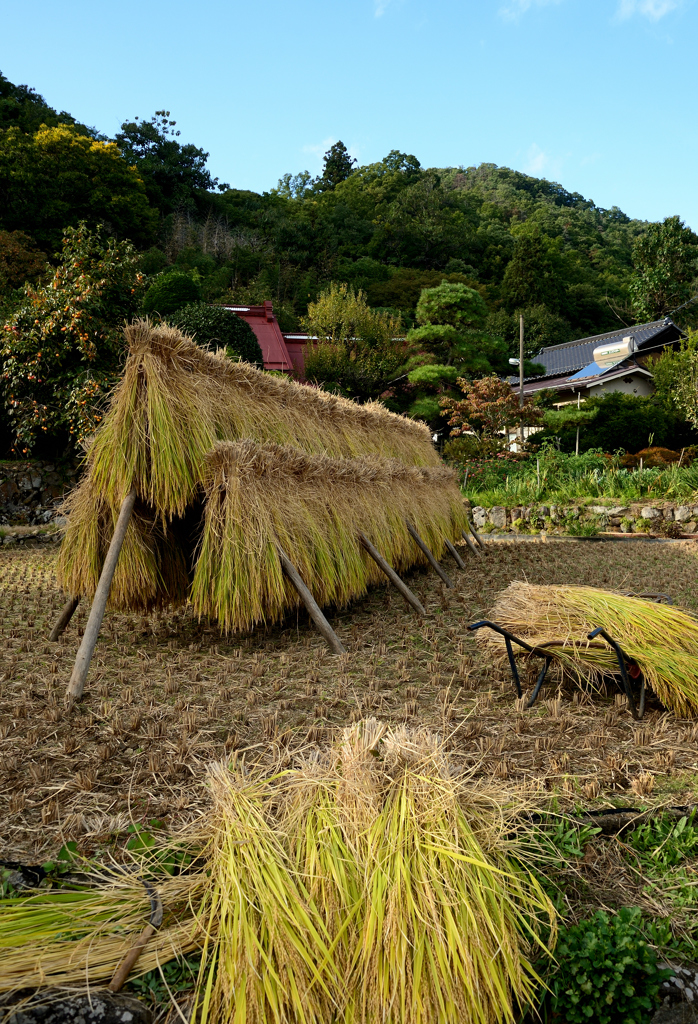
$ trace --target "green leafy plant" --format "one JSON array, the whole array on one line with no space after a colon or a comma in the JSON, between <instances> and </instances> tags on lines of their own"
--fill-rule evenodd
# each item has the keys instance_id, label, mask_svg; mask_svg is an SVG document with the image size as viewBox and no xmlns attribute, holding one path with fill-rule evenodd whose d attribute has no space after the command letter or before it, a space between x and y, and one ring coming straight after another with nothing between
<instances>
[{"instance_id":1,"label":"green leafy plant","mask_svg":"<svg viewBox=\"0 0 698 1024\"><path fill-rule=\"evenodd\" d=\"M169 323L178 327L186 334L192 337L199 346L214 351L219 348L224 348L230 359L239 360L263 366L263 354L253 330L243 319L229 309L219 305L208 305L202 302L186 305L168 318Z\"/></svg>"},{"instance_id":2,"label":"green leafy plant","mask_svg":"<svg viewBox=\"0 0 698 1024\"><path fill-rule=\"evenodd\" d=\"M159 275L153 282L148 289L143 300L143 310L147 313L155 312L165 317L187 305L199 301L201 297L201 288L191 275L174 268Z\"/></svg>"},{"instance_id":3,"label":"green leafy plant","mask_svg":"<svg viewBox=\"0 0 698 1024\"><path fill-rule=\"evenodd\" d=\"M656 953L643 937L641 913L638 908L623 908L612 918L600 910L592 918L561 930L555 953L557 967L548 980L550 1005L554 1017L572 1024L643 1024L658 1004L660 984L672 973L658 967Z\"/></svg>"},{"instance_id":4,"label":"green leafy plant","mask_svg":"<svg viewBox=\"0 0 698 1024\"><path fill-rule=\"evenodd\" d=\"M638 854L644 868L651 873L662 872L678 866L687 860L698 857L698 827L695 811L689 816L683 816L677 822L665 817L642 824L630 834L629 845Z\"/></svg>"},{"instance_id":5,"label":"green leafy plant","mask_svg":"<svg viewBox=\"0 0 698 1024\"><path fill-rule=\"evenodd\" d=\"M194 988L200 965L200 957L194 954L171 960L163 964L160 968L149 971L141 976L131 979L127 987L141 998L147 1000L156 1006L165 1005L177 994Z\"/></svg>"},{"instance_id":6,"label":"green leafy plant","mask_svg":"<svg viewBox=\"0 0 698 1024\"><path fill-rule=\"evenodd\" d=\"M540 835L544 848L561 854L565 858L583 858L585 847L593 837L600 833L601 828L585 825L581 825L566 818L556 818L544 823Z\"/></svg>"},{"instance_id":7,"label":"green leafy plant","mask_svg":"<svg viewBox=\"0 0 698 1024\"><path fill-rule=\"evenodd\" d=\"M152 818L148 825L134 823L128 827L128 832L131 836L126 845L126 849L136 858L142 861L145 867L156 873L164 872L169 875L174 875L192 863L192 857L181 849L169 844L164 847L157 840L152 830L162 829L162 822Z\"/></svg>"}]
</instances>

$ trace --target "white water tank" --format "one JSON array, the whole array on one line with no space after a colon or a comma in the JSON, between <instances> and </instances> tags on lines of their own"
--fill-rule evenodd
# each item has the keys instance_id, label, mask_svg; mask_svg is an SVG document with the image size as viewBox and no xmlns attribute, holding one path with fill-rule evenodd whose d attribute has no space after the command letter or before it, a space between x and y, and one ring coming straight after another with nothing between
<instances>
[{"instance_id":1,"label":"white water tank","mask_svg":"<svg viewBox=\"0 0 698 1024\"><path fill-rule=\"evenodd\" d=\"M603 369L607 369L613 366L632 355L638 348L633 335L629 335L596 347L593 352L593 359L596 364Z\"/></svg>"}]
</instances>

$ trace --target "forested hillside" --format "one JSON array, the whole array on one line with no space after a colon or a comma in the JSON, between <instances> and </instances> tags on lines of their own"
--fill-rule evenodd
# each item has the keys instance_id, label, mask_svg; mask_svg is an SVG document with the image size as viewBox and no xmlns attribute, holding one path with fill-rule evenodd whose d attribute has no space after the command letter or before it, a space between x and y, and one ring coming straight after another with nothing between
<instances>
[{"instance_id":1,"label":"forested hillside","mask_svg":"<svg viewBox=\"0 0 698 1024\"><path fill-rule=\"evenodd\" d=\"M379 163L355 167L340 143L329 152L324 175L313 181L308 173L286 174L276 188L265 194L231 189L212 179L206 167L207 154L194 145L181 143L173 123L163 111L151 120L126 122L114 141L54 110L32 90L0 78L0 229L23 233L23 247L49 256L59 247L63 228L84 219L90 226L103 221L118 237L131 239L146 256L144 269L152 273L174 262L199 276L205 298L274 299L285 327L295 327L308 304L329 281L344 281L366 290L370 305L399 311L409 327L421 288L447 279L477 286L495 317L499 334L515 332L506 315L525 308L531 322L531 345L612 329L632 317L633 248L648 226L614 207L607 210L557 184L487 163L476 167L423 168L416 157L393 151ZM28 256L13 252L11 242L3 233L0 280L4 292L22 283ZM668 301L684 298L680 288Z\"/></svg>"},{"instance_id":2,"label":"forested hillside","mask_svg":"<svg viewBox=\"0 0 698 1024\"><path fill-rule=\"evenodd\" d=\"M693 295L698 237L676 216L654 225L628 218L619 208L604 209L555 183L492 164L424 169L417 157L392 150L381 162L358 166L340 141L326 153L322 174L287 173L269 193L234 189L210 175L207 152L182 139L168 111L159 111L148 120L125 121L113 140L57 110L28 86L15 86L0 74L0 323L5 322L3 353L4 403L13 422L14 451L31 451L37 435L66 422L66 408L87 409L119 368L118 323L141 310L170 314L187 302L224 300L251 303L272 299L283 329L315 328L313 302L336 286L348 285L347 301L361 289L370 308L384 317L372 321L379 333L408 334L407 348L371 352L370 330L361 355L361 375L351 374L358 352L345 353L343 365L317 367L317 381L360 399L381 394L386 382L402 379L401 409L439 421L439 396L461 376L508 373L508 356L518 354L518 317L525 314L527 358L544 346L670 313ZM423 291L447 281L452 286L436 313L416 309ZM696 307L681 310L679 322L689 326ZM52 386L58 376L67 383L60 397ZM47 368L47 352L57 365Z\"/></svg>"}]
</instances>

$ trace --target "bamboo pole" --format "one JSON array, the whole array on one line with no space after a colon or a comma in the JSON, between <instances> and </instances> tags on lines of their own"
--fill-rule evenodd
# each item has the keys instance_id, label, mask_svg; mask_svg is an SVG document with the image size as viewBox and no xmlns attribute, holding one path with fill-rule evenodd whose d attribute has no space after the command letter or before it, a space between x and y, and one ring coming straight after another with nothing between
<instances>
[{"instance_id":1,"label":"bamboo pole","mask_svg":"<svg viewBox=\"0 0 698 1024\"><path fill-rule=\"evenodd\" d=\"M134 486L123 500L113 535L104 563L93 601L84 636L78 652L68 688L67 697L70 703L82 696L91 661L99 634L110 589L117 563L136 500L136 491Z\"/></svg>"},{"instance_id":2,"label":"bamboo pole","mask_svg":"<svg viewBox=\"0 0 698 1024\"><path fill-rule=\"evenodd\" d=\"M411 607L421 616L426 617L426 611L419 600L401 579L395 571L371 543L362 532L359 532L359 538L361 543L371 557L392 583Z\"/></svg>"},{"instance_id":3,"label":"bamboo pole","mask_svg":"<svg viewBox=\"0 0 698 1024\"><path fill-rule=\"evenodd\" d=\"M466 570L466 565L462 558L460 554L453 544L446 537L445 542L447 548L456 562L459 569Z\"/></svg>"},{"instance_id":4,"label":"bamboo pole","mask_svg":"<svg viewBox=\"0 0 698 1024\"><path fill-rule=\"evenodd\" d=\"M435 571L449 588L455 589L454 584L444 570L417 532L415 528L408 522L406 524L408 531L422 551Z\"/></svg>"},{"instance_id":5,"label":"bamboo pole","mask_svg":"<svg viewBox=\"0 0 698 1024\"><path fill-rule=\"evenodd\" d=\"M468 533L463 529L462 534L463 538L474 555L481 557L481 552L476 546Z\"/></svg>"},{"instance_id":6,"label":"bamboo pole","mask_svg":"<svg viewBox=\"0 0 698 1024\"><path fill-rule=\"evenodd\" d=\"M334 654L341 654L346 653L345 649L296 569L282 549L277 546L277 551L284 571L300 596L317 628Z\"/></svg>"},{"instance_id":7,"label":"bamboo pole","mask_svg":"<svg viewBox=\"0 0 698 1024\"><path fill-rule=\"evenodd\" d=\"M80 601L80 596L71 596L65 603L53 628L49 636L49 641L57 641L69 624L77 608Z\"/></svg>"}]
</instances>

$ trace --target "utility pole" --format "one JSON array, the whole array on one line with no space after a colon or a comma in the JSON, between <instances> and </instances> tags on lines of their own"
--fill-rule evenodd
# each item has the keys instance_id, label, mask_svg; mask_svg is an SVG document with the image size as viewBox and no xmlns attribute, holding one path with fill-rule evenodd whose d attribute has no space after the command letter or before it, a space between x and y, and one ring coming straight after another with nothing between
<instances>
[{"instance_id":1,"label":"utility pole","mask_svg":"<svg viewBox=\"0 0 698 1024\"><path fill-rule=\"evenodd\" d=\"M520 410L523 410L524 404L524 321L523 314L521 314L519 326L520 330L519 345L519 381L520 385L519 404ZM519 428L519 437L521 445L523 445L524 439L524 434L523 417L521 417Z\"/></svg>"}]
</instances>

